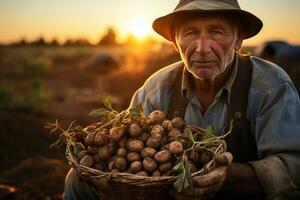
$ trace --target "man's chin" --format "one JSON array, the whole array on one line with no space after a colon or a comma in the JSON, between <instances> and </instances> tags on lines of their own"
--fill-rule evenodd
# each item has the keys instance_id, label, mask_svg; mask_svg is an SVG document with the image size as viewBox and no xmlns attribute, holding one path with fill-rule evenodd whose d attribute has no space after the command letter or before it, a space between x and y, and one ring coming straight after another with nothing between
<instances>
[{"instance_id":1,"label":"man's chin","mask_svg":"<svg viewBox=\"0 0 300 200\"><path fill-rule=\"evenodd\" d=\"M200 80L210 80L214 78L215 77L210 74L193 74L194 78Z\"/></svg>"},{"instance_id":2,"label":"man's chin","mask_svg":"<svg viewBox=\"0 0 300 200\"><path fill-rule=\"evenodd\" d=\"M196 78L199 79L212 79L213 77L213 75L211 69L205 68L200 68L202 69L197 69L195 73L193 73Z\"/></svg>"}]
</instances>

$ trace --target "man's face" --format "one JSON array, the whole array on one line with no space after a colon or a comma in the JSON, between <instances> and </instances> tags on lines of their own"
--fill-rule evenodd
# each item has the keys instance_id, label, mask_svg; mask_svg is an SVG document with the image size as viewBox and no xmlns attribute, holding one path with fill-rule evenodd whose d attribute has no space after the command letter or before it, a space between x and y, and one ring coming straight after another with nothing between
<instances>
[{"instance_id":1,"label":"man's face","mask_svg":"<svg viewBox=\"0 0 300 200\"><path fill-rule=\"evenodd\" d=\"M176 26L175 39L175 45L179 52L183 60L188 71L194 75L198 79L213 79L224 72L227 66L229 66L233 61L235 50L238 50L241 46L242 40L235 24L231 22L232 20L220 17L208 16L195 17L187 18L184 23L180 23Z\"/></svg>"}]
</instances>

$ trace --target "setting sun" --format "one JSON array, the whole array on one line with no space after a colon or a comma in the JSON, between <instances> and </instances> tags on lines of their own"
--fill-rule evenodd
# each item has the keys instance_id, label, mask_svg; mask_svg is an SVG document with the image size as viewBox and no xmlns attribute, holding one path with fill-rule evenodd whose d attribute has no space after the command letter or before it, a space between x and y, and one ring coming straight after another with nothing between
<instances>
[{"instance_id":1,"label":"setting sun","mask_svg":"<svg viewBox=\"0 0 300 200\"><path fill-rule=\"evenodd\" d=\"M149 22L145 19L141 18L137 18L133 20L131 24L131 31L138 39L142 39L146 37L149 33L150 35L151 28L151 24L150 20Z\"/></svg>"}]
</instances>

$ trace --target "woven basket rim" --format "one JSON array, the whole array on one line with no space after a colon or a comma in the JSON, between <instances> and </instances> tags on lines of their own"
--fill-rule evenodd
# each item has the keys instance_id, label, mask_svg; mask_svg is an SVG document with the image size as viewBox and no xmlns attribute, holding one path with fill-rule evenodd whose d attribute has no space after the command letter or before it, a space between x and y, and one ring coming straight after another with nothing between
<instances>
[{"instance_id":1,"label":"woven basket rim","mask_svg":"<svg viewBox=\"0 0 300 200\"><path fill-rule=\"evenodd\" d=\"M128 183L133 182L138 182L142 181L151 184L151 183L168 182L173 182L176 180L177 176L162 176L158 177L146 176L141 176L124 172L113 173L111 172L106 172L95 169L82 165L81 165L77 162L77 158L72 154L70 147L71 145L67 144L66 149L66 157L67 159L71 164L73 168L78 170L81 173L88 175L92 178L107 178L107 180L111 180L115 182L126 182L128 179ZM204 167L197 171L191 174L192 177L204 174L216 167L216 157L220 154L224 152L225 152L226 147L223 142L221 142L217 149L216 153L214 155L212 160L207 163Z\"/></svg>"}]
</instances>

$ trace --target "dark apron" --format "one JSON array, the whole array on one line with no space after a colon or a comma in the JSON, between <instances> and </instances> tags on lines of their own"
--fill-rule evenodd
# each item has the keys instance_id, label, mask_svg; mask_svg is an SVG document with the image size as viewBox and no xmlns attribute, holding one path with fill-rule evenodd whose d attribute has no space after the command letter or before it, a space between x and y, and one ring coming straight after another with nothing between
<instances>
[{"instance_id":1,"label":"dark apron","mask_svg":"<svg viewBox=\"0 0 300 200\"><path fill-rule=\"evenodd\" d=\"M236 59L238 59L238 67L236 77L233 84L231 93L230 97L230 101L228 111L228 120L227 130L229 130L230 120L234 118L234 125L232 131L225 139L227 143L227 151L231 152L233 156L235 162L239 162L243 163L256 160L258 159L257 154L257 149L256 142L254 136L251 132L251 128L249 120L247 118L247 114L248 96L250 88L252 72L252 64L249 57L245 57L237 55ZM183 97L181 93L181 89L183 66L178 66L181 70L178 70L178 75L176 79L174 84L174 88L169 107L168 117L172 117L175 112L177 116L184 118L187 102ZM220 194L218 199L236 199L236 197ZM235 117L236 113L238 113L239 117ZM247 199L247 197L241 197L241 199Z\"/></svg>"}]
</instances>

